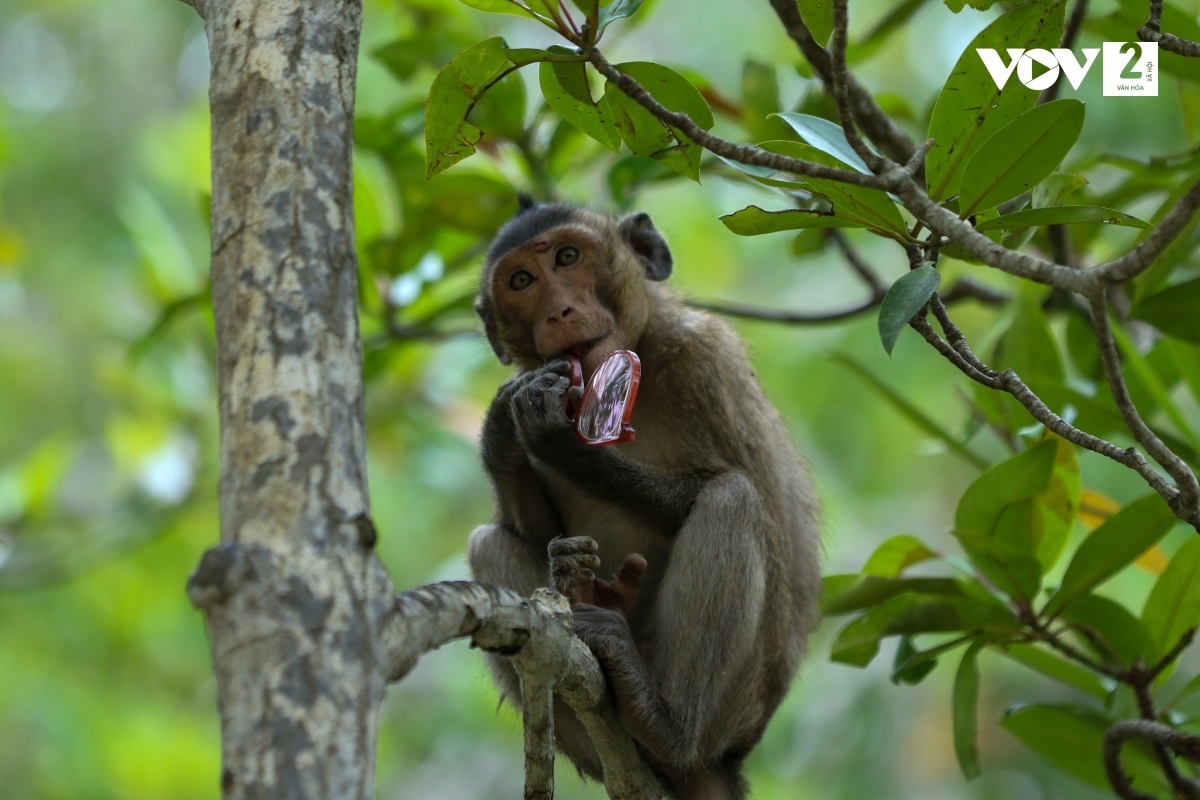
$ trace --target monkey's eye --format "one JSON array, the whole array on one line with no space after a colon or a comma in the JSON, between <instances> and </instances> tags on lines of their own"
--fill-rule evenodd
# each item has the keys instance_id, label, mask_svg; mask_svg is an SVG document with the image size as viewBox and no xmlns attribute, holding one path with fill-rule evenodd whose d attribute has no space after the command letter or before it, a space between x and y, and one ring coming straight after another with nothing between
<instances>
[{"instance_id":1,"label":"monkey's eye","mask_svg":"<svg viewBox=\"0 0 1200 800\"><path fill-rule=\"evenodd\" d=\"M512 290L517 291L521 291L533 283L533 277L528 271L520 270L510 277L509 285Z\"/></svg>"},{"instance_id":2,"label":"monkey's eye","mask_svg":"<svg viewBox=\"0 0 1200 800\"><path fill-rule=\"evenodd\" d=\"M559 266L567 266L575 263L580 258L580 252L578 248L569 245L561 248L556 252L555 263Z\"/></svg>"}]
</instances>

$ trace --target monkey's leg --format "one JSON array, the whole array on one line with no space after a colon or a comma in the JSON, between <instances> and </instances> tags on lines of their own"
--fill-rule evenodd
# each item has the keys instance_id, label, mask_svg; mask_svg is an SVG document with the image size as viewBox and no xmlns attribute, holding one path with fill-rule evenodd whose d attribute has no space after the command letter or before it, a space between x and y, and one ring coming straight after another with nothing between
<instances>
[{"instance_id":1,"label":"monkey's leg","mask_svg":"<svg viewBox=\"0 0 1200 800\"><path fill-rule=\"evenodd\" d=\"M510 588L525 596L548 585L548 555L499 525L484 525L473 530L468 545L468 561L473 578L477 581ZM581 772L597 780L602 780L602 767L598 756L583 726L569 706L557 700L554 704L554 727L556 744L572 761ZM518 676L506 657L485 653L485 658L504 699L517 705L521 696Z\"/></svg>"},{"instance_id":2,"label":"monkey's leg","mask_svg":"<svg viewBox=\"0 0 1200 800\"><path fill-rule=\"evenodd\" d=\"M721 767L722 755L752 745L771 710L765 707L751 684L762 681L761 623L766 594L767 521L753 483L741 473L728 473L710 481L698 495L693 509L673 543L670 562L657 595L652 620L652 650L647 663L642 660L620 613L581 605L575 612L576 631L600 657L614 689L621 723L673 774L680 797L740 797L737 764Z\"/></svg>"}]
</instances>

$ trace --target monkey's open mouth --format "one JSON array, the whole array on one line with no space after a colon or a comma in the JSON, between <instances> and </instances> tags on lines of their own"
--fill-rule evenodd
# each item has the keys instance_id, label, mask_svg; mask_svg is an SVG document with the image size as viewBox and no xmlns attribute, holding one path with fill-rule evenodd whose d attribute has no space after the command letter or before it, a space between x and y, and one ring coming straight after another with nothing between
<instances>
[{"instance_id":1,"label":"monkey's open mouth","mask_svg":"<svg viewBox=\"0 0 1200 800\"><path fill-rule=\"evenodd\" d=\"M573 356L581 360L595 347L610 335L606 333L585 341L576 344L564 349L563 354Z\"/></svg>"}]
</instances>

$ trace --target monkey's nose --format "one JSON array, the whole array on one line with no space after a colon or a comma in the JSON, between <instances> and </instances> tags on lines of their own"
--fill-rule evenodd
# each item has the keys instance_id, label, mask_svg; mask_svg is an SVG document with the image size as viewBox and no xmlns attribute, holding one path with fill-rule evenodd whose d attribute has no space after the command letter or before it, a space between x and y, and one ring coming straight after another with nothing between
<instances>
[{"instance_id":1,"label":"monkey's nose","mask_svg":"<svg viewBox=\"0 0 1200 800\"><path fill-rule=\"evenodd\" d=\"M573 309L569 306L563 308L559 311L551 315L551 321L565 321L569 315L573 314Z\"/></svg>"}]
</instances>

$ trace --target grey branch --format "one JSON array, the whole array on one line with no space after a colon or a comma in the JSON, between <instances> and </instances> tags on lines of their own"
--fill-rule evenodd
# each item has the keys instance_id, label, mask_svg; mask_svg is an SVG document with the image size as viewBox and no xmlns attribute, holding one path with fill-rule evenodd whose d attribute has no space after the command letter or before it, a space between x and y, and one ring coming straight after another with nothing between
<instances>
[{"instance_id":1,"label":"grey branch","mask_svg":"<svg viewBox=\"0 0 1200 800\"><path fill-rule=\"evenodd\" d=\"M1185 57L1200 57L1200 43L1160 31L1161 17L1163 10L1163 0L1150 0L1150 9L1148 21L1137 32L1142 41L1157 42L1162 49Z\"/></svg>"},{"instance_id":2,"label":"grey branch","mask_svg":"<svg viewBox=\"0 0 1200 800\"><path fill-rule=\"evenodd\" d=\"M846 77L848 95L854 115L870 139L890 158L899 162L909 161L917 150L916 145L878 104L871 92L861 85L851 74ZM829 54L820 43L816 42L801 16L796 0L771 0L771 4L789 36L796 44L831 93L833 92L833 74Z\"/></svg>"},{"instance_id":3,"label":"grey branch","mask_svg":"<svg viewBox=\"0 0 1200 800\"><path fill-rule=\"evenodd\" d=\"M1106 733L1103 744L1103 758L1108 779L1117 795L1125 800L1155 800L1155 796L1146 794L1135 789L1120 762L1120 753L1124 744L1131 739L1142 739L1167 748L1191 760L1200 760L1200 738L1178 731L1164 724L1152 720L1139 719L1120 721L1112 725ZM1188 781L1192 786L1192 792L1196 791L1194 782Z\"/></svg>"},{"instance_id":4,"label":"grey branch","mask_svg":"<svg viewBox=\"0 0 1200 800\"><path fill-rule=\"evenodd\" d=\"M403 678L423 653L459 638L468 637L482 650L509 656L521 682L526 751L526 800L550 798L553 791L553 731L550 700L552 695L569 704L586 728L604 767L604 785L612 800L658 800L662 790L652 771L641 758L631 737L619 725L601 668L592 653L571 631L571 615L566 599L550 589L540 589L529 600L507 589L469 582L448 582L430 585L400 593L383 637L389 681Z\"/></svg>"}]
</instances>

